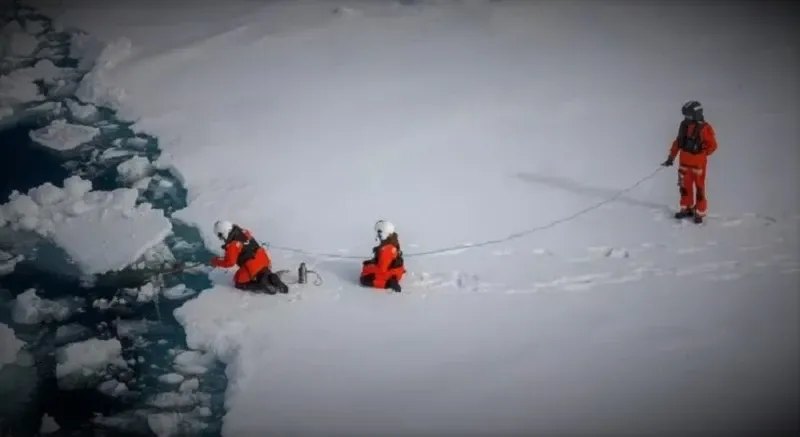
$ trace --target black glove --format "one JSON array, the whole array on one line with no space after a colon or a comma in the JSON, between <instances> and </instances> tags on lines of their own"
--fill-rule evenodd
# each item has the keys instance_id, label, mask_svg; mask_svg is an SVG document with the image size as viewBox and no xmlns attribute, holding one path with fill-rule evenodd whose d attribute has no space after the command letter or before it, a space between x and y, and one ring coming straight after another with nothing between
<instances>
[{"instance_id":1,"label":"black glove","mask_svg":"<svg viewBox=\"0 0 800 437\"><path fill-rule=\"evenodd\" d=\"M669 167L673 165L674 163L674 159L673 157L669 157L660 165L664 167Z\"/></svg>"}]
</instances>

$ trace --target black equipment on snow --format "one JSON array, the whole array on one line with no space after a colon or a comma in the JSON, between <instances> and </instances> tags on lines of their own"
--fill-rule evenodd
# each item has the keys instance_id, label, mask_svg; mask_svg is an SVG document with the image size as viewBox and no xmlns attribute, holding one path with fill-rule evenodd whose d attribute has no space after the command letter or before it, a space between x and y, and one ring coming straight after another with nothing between
<instances>
[{"instance_id":1,"label":"black equipment on snow","mask_svg":"<svg viewBox=\"0 0 800 437\"><path fill-rule=\"evenodd\" d=\"M305 263L301 262L298 268L298 284L306 284L307 282L307 268Z\"/></svg>"}]
</instances>

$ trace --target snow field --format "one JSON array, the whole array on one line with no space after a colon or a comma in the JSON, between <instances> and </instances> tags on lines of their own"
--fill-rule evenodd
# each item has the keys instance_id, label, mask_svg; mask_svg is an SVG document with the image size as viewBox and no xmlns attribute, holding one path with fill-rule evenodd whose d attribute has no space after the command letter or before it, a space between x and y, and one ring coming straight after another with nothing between
<instances>
[{"instance_id":1,"label":"snow field","mask_svg":"<svg viewBox=\"0 0 800 437\"><path fill-rule=\"evenodd\" d=\"M226 363L229 380L223 435L290 433L372 435L388 429L417 433L589 432L759 430L796 422L797 392L798 187L797 68L792 16L775 3L712 5L702 5L689 17L680 6L642 2L422 2L412 7L356 1L346 3L350 13L337 14L329 2L227 2L224 7L157 8L80 1L65 9L51 3L45 11L64 26L80 28L102 41L95 68L77 87L80 101L116 108L136 132L156 136L163 151L158 165L176 170L189 192L189 205L174 217L200 229L209 248L219 247L210 226L219 217L239 222L263 241L306 251L367 257L373 243L371 226L379 217L395 221L407 253L493 239L560 219L631 186L658 166L676 132L682 102L700 99L721 143L709 167L710 220L702 228L668 219L678 200L675 168L664 171L618 201L569 222L511 242L423 258L408 257L410 274L402 295L388 297L356 286L359 262L273 250L278 269L306 261L326 279L321 288L298 287L288 296L255 296L230 289L230 272L213 272L214 285L176 311L192 348L210 352ZM176 416L157 416L149 425L165 435L177 429Z\"/></svg>"}]
</instances>

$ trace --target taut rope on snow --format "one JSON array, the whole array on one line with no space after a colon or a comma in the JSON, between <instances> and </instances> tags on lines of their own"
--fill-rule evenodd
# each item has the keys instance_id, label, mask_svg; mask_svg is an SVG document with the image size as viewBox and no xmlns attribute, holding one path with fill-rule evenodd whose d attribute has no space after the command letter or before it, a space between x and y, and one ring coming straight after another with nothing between
<instances>
[{"instance_id":1,"label":"taut rope on snow","mask_svg":"<svg viewBox=\"0 0 800 437\"><path fill-rule=\"evenodd\" d=\"M453 251L479 247L489 246L506 242L544 230L548 229L573 220L618 199L623 195L633 190L645 182L656 176L665 167L659 166L649 174L628 187L618 192L613 196L574 213L570 215L533 228L517 232L501 238L470 244L463 244L426 251L411 253L404 253L404 257L418 257L444 253ZM346 255L329 253L317 253L289 247L267 244L263 244L268 248L280 250L318 257L336 259L363 259L363 256Z\"/></svg>"}]
</instances>

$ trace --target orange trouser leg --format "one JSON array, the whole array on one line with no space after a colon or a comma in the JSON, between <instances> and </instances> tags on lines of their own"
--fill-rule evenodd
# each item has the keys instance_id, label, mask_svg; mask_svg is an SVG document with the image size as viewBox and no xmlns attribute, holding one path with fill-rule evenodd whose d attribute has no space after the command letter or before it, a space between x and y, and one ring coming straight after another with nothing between
<instances>
[{"instance_id":1,"label":"orange trouser leg","mask_svg":"<svg viewBox=\"0 0 800 437\"><path fill-rule=\"evenodd\" d=\"M234 279L235 284L245 284L253 280L253 278L246 267L242 267L235 272Z\"/></svg>"},{"instance_id":2,"label":"orange trouser leg","mask_svg":"<svg viewBox=\"0 0 800 437\"><path fill-rule=\"evenodd\" d=\"M695 186L696 194L695 213L701 216L705 216L707 211L706 184L706 168L698 168L696 169L692 169L693 181Z\"/></svg>"},{"instance_id":3,"label":"orange trouser leg","mask_svg":"<svg viewBox=\"0 0 800 437\"><path fill-rule=\"evenodd\" d=\"M680 166L678 172L678 183L680 195L680 205L681 209L686 209L694 206L694 174L690 167Z\"/></svg>"}]
</instances>

